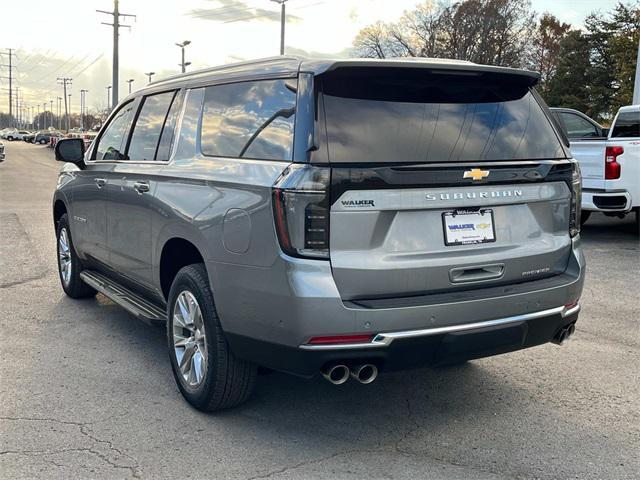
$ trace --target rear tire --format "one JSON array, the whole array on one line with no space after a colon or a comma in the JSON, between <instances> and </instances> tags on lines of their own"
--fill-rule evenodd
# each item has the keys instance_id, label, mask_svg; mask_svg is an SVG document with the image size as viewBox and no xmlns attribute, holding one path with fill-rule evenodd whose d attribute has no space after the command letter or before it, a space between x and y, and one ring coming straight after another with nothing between
<instances>
[{"instance_id":1,"label":"rear tire","mask_svg":"<svg viewBox=\"0 0 640 480\"><path fill-rule=\"evenodd\" d=\"M581 217L580 221L581 225L584 225L590 217L592 212L590 211L582 211L581 213Z\"/></svg>"},{"instance_id":2,"label":"rear tire","mask_svg":"<svg viewBox=\"0 0 640 480\"><path fill-rule=\"evenodd\" d=\"M167 336L170 359L174 377L183 396L192 405L199 410L209 412L233 407L242 403L248 399L254 387L257 370L256 365L235 357L226 340L217 313L204 264L194 264L182 268L175 277L169 292L167 318Z\"/></svg>"},{"instance_id":3,"label":"rear tire","mask_svg":"<svg viewBox=\"0 0 640 480\"><path fill-rule=\"evenodd\" d=\"M635 218L636 220L635 225L636 235L640 236L640 207L637 207L635 211Z\"/></svg>"},{"instance_id":4,"label":"rear tire","mask_svg":"<svg viewBox=\"0 0 640 480\"><path fill-rule=\"evenodd\" d=\"M75 251L71 237L67 214L63 214L58 222L56 232L59 277L64 291L68 296L75 299L92 297L96 295L96 290L89 286L80 278L80 274L83 269L82 263Z\"/></svg>"}]
</instances>

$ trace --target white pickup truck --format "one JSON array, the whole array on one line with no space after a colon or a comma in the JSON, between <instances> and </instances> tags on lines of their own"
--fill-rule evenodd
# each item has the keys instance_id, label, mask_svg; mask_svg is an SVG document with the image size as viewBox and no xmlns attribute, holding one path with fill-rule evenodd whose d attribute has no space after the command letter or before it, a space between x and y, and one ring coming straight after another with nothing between
<instances>
[{"instance_id":1,"label":"white pickup truck","mask_svg":"<svg viewBox=\"0 0 640 480\"><path fill-rule=\"evenodd\" d=\"M584 224L592 211L599 211L611 216L623 217L635 211L637 228L640 232L640 105L620 107L610 129L603 128L593 120L575 109L555 108L551 109L570 141L570 147L573 157L579 162L582 174L583 185L582 200L582 220Z\"/></svg>"}]
</instances>

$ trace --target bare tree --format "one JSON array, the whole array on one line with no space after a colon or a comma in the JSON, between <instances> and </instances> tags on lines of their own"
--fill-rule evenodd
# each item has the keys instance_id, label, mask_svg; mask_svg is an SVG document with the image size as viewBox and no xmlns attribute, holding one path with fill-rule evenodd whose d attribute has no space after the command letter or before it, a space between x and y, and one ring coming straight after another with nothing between
<instances>
[{"instance_id":1,"label":"bare tree","mask_svg":"<svg viewBox=\"0 0 640 480\"><path fill-rule=\"evenodd\" d=\"M398 22L391 24L377 23L362 30L354 42L354 49L357 55L362 56L383 58L395 56L408 57L415 56L444 57L490 64L514 66L522 66L527 63L529 44L535 30L535 18L530 6L529 0L464 0L450 5L429 1L420 5L413 11L405 13Z\"/></svg>"}]
</instances>

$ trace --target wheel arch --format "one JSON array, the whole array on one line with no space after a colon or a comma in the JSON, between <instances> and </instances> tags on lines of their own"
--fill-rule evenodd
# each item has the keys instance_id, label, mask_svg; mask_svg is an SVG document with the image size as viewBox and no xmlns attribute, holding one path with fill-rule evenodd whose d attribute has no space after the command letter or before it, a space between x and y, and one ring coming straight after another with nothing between
<instances>
[{"instance_id":1,"label":"wheel arch","mask_svg":"<svg viewBox=\"0 0 640 480\"><path fill-rule=\"evenodd\" d=\"M158 258L158 275L160 288L165 300L168 299L170 289L174 279L180 269L188 265L199 263L203 263L206 272L207 268L205 261L205 257L202 252L195 243L181 236L176 236L168 239L164 242Z\"/></svg>"}]
</instances>

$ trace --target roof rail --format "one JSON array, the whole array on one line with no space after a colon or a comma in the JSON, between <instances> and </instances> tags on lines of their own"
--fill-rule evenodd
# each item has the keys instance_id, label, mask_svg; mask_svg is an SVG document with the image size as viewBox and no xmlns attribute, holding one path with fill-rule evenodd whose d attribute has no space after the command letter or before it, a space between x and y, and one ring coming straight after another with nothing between
<instances>
[{"instance_id":1,"label":"roof rail","mask_svg":"<svg viewBox=\"0 0 640 480\"><path fill-rule=\"evenodd\" d=\"M238 62L230 63L213 67L210 67L193 71L187 73L183 73L165 77L149 83L147 86L155 86L170 81L189 78L195 76L222 71L228 69L250 65L266 64L284 60L296 61L300 62L306 59L303 57L291 55L281 55L279 56L275 56Z\"/></svg>"}]
</instances>

